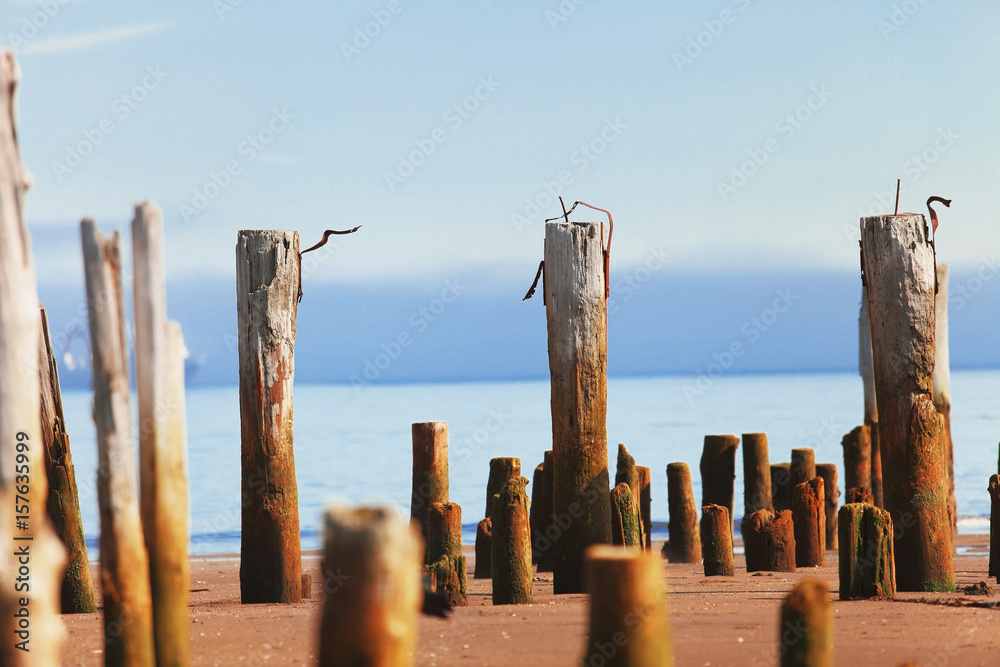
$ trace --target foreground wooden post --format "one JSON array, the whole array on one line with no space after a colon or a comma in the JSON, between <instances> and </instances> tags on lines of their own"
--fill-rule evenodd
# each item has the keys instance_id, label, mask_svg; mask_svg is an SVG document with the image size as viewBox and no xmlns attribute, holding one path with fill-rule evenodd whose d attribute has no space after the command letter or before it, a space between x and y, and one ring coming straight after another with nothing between
<instances>
[{"instance_id":1,"label":"foreground wooden post","mask_svg":"<svg viewBox=\"0 0 1000 667\"><path fill-rule=\"evenodd\" d=\"M681 462L667 464L666 472L668 485L668 509L669 513L668 538L663 547L662 551L668 562L683 563L699 563L702 559L702 552L698 521L698 516L693 494L691 476L688 464Z\"/></svg>"},{"instance_id":2,"label":"foreground wooden post","mask_svg":"<svg viewBox=\"0 0 1000 667\"><path fill-rule=\"evenodd\" d=\"M841 439L844 452L844 466L845 488L849 489L859 487L871 490L871 438L872 428L866 425L859 425Z\"/></svg>"},{"instance_id":3,"label":"foreground wooden post","mask_svg":"<svg viewBox=\"0 0 1000 667\"><path fill-rule=\"evenodd\" d=\"M60 591L60 605L62 614L95 613L97 609L80 510L78 490L65 422L57 369L45 307L41 307L41 338L39 368L42 425L41 434L48 485L47 513L54 529L67 551L67 564Z\"/></svg>"},{"instance_id":4,"label":"foreground wooden post","mask_svg":"<svg viewBox=\"0 0 1000 667\"><path fill-rule=\"evenodd\" d=\"M552 450L545 451L543 463L542 494L541 502L537 510L540 515L539 525L543 537L537 542L533 542L533 552L539 551L537 568L537 572L552 572L555 561L555 542L558 536L553 527L553 486L554 468Z\"/></svg>"},{"instance_id":5,"label":"foreground wooden post","mask_svg":"<svg viewBox=\"0 0 1000 667\"><path fill-rule=\"evenodd\" d=\"M401 520L392 509L364 509L328 508L325 517L323 572L338 579L335 591L326 595L319 630L319 666L324 667L347 667L355 665L368 665L380 667L410 667L415 664L418 618L423 596L420 575L420 567L424 549L417 528Z\"/></svg>"},{"instance_id":6,"label":"foreground wooden post","mask_svg":"<svg viewBox=\"0 0 1000 667\"><path fill-rule=\"evenodd\" d=\"M492 600L494 605L509 604L533 604L532 585L533 576L527 494L526 490L527 478L519 477L508 481L495 497L493 505L492 566Z\"/></svg>"},{"instance_id":7,"label":"foreground wooden post","mask_svg":"<svg viewBox=\"0 0 1000 667\"><path fill-rule=\"evenodd\" d=\"M640 518L638 504L630 488L625 482L616 485L611 492L611 499L612 515L611 519L612 529L612 544L622 546L641 549L642 545L640 525Z\"/></svg>"},{"instance_id":8,"label":"foreground wooden post","mask_svg":"<svg viewBox=\"0 0 1000 667\"><path fill-rule=\"evenodd\" d=\"M611 538L606 419L607 405L607 328L606 277L604 273L604 225L599 223L554 222L546 224L544 292L546 305L551 392L554 472L554 515L572 516L573 520L560 534L556 542L556 561L554 565L554 593L580 593L584 591L583 562L585 548L596 543L609 543Z\"/></svg>"},{"instance_id":9,"label":"foreground wooden post","mask_svg":"<svg viewBox=\"0 0 1000 667\"><path fill-rule=\"evenodd\" d=\"M816 477L816 473L815 454L813 448L794 448L791 453L790 476L790 485L794 494L794 488L798 485L809 481Z\"/></svg>"},{"instance_id":10,"label":"foreground wooden post","mask_svg":"<svg viewBox=\"0 0 1000 667\"><path fill-rule=\"evenodd\" d=\"M837 518L838 504L840 496L838 482L838 473L836 464L830 463L816 464L818 477L822 478L824 485L826 525L826 550L838 550Z\"/></svg>"},{"instance_id":11,"label":"foreground wooden post","mask_svg":"<svg viewBox=\"0 0 1000 667\"><path fill-rule=\"evenodd\" d=\"M793 506L792 513L795 544L796 567L825 566L826 534L826 517L824 483L822 478L816 477L808 482L797 485L793 492Z\"/></svg>"},{"instance_id":12,"label":"foreground wooden post","mask_svg":"<svg viewBox=\"0 0 1000 667\"><path fill-rule=\"evenodd\" d=\"M944 439L948 490L948 508L953 534L957 534L957 508L954 475L954 455L951 431L950 356L949 352L948 299L949 269L948 264L936 264L937 290L935 297L935 360L932 377L933 399L936 408L944 420Z\"/></svg>"},{"instance_id":13,"label":"foreground wooden post","mask_svg":"<svg viewBox=\"0 0 1000 667\"><path fill-rule=\"evenodd\" d=\"M521 463L519 458L507 458L502 457L491 459L487 487L485 518L492 519L493 507L496 496L507 484L511 479L520 479ZM491 578L491 562L488 556L482 563L478 557L480 551L487 554L491 554L492 548L491 543L493 527L492 522L488 530L477 531L475 578ZM481 545L480 540L485 540Z\"/></svg>"},{"instance_id":14,"label":"foreground wooden post","mask_svg":"<svg viewBox=\"0 0 1000 667\"><path fill-rule=\"evenodd\" d=\"M765 510L760 510L750 516L744 524L744 540L748 572L762 571L783 572L794 572L796 563L796 545L791 511L785 510L775 513Z\"/></svg>"},{"instance_id":15,"label":"foreground wooden post","mask_svg":"<svg viewBox=\"0 0 1000 667\"><path fill-rule=\"evenodd\" d=\"M790 463L785 462L783 463L771 464L770 468L771 478L771 491L773 508L775 512L791 509L792 487L791 480Z\"/></svg>"},{"instance_id":16,"label":"foreground wooden post","mask_svg":"<svg viewBox=\"0 0 1000 667\"><path fill-rule=\"evenodd\" d=\"M242 603L295 603L301 600L301 565L298 499L293 450L293 389L297 299L299 280L298 256L299 246L298 233L288 231L244 230L239 232L237 248L237 301L242 457L242 506L240 578Z\"/></svg>"},{"instance_id":17,"label":"foreground wooden post","mask_svg":"<svg viewBox=\"0 0 1000 667\"><path fill-rule=\"evenodd\" d=\"M59 582L67 557L46 516L47 481L45 473L39 385L39 321L38 300L30 240L22 213L29 176L21 164L17 139L15 103L20 71L12 51L0 48L0 505L5 513L0 524L0 664L18 667L25 665L52 667L61 664L60 652L65 633L59 614ZM17 552L25 547L30 550L30 590L16 590L16 577L20 576ZM21 627L21 620L30 615L30 628ZM29 506L24 513L17 511L20 504ZM28 474L29 478L18 480L17 475ZM27 494L20 486L28 484Z\"/></svg>"},{"instance_id":18,"label":"foreground wooden post","mask_svg":"<svg viewBox=\"0 0 1000 667\"><path fill-rule=\"evenodd\" d=\"M734 498L735 458L740 439L733 435L707 435L704 440L703 452L700 462L700 470L702 482L702 506L714 504L726 507L729 513L730 522L733 522Z\"/></svg>"},{"instance_id":19,"label":"foreground wooden post","mask_svg":"<svg viewBox=\"0 0 1000 667\"><path fill-rule=\"evenodd\" d=\"M671 631L665 597L662 573L659 559L652 555L610 546L599 545L588 548L586 555L587 585L586 589L589 594L589 634L582 665L604 665L608 667L672 667L674 663Z\"/></svg>"},{"instance_id":20,"label":"foreground wooden post","mask_svg":"<svg viewBox=\"0 0 1000 667\"><path fill-rule=\"evenodd\" d=\"M989 479L988 491L991 499L990 547L988 569L988 575L996 577L1000 584L1000 475L994 474Z\"/></svg>"},{"instance_id":21,"label":"foreground wooden post","mask_svg":"<svg viewBox=\"0 0 1000 667\"><path fill-rule=\"evenodd\" d=\"M461 507L455 503L443 503L435 502L430 504L425 517L427 535L425 572L433 575L436 582L436 589L444 593L452 606L465 605L467 600L466 560L462 552L462 540Z\"/></svg>"},{"instance_id":22,"label":"foreground wooden post","mask_svg":"<svg viewBox=\"0 0 1000 667\"><path fill-rule=\"evenodd\" d=\"M847 504L842 507L838 516L838 530L840 539L839 558L839 579L840 599L865 599L874 597L893 598L896 592L892 521L889 513L870 504Z\"/></svg>"},{"instance_id":23,"label":"foreground wooden post","mask_svg":"<svg viewBox=\"0 0 1000 667\"><path fill-rule=\"evenodd\" d=\"M883 493L881 455L879 441L878 422L879 416L876 396L873 357L872 334L867 287L863 283L862 290L859 323L859 370L863 381L864 401L864 425L870 428L870 457L871 468L870 472L871 490L877 507L883 507Z\"/></svg>"},{"instance_id":24,"label":"foreground wooden post","mask_svg":"<svg viewBox=\"0 0 1000 667\"><path fill-rule=\"evenodd\" d=\"M155 665L149 568L141 524L134 470L128 365L124 329L125 318L121 278L120 238L117 231L109 242L105 240L92 220L83 220L81 228L94 383L94 417L97 433L98 455L98 497L100 512L100 551L105 639L105 665Z\"/></svg>"},{"instance_id":25,"label":"foreground wooden post","mask_svg":"<svg viewBox=\"0 0 1000 667\"><path fill-rule=\"evenodd\" d=\"M478 579L483 578L491 578L492 528L492 522L490 518L485 518L478 523L475 550L474 578Z\"/></svg>"},{"instance_id":26,"label":"foreground wooden post","mask_svg":"<svg viewBox=\"0 0 1000 667\"><path fill-rule=\"evenodd\" d=\"M704 558L704 568L705 576L734 576L734 566L731 521L728 514L728 508L718 505L707 505L702 507L701 531L701 541Z\"/></svg>"},{"instance_id":27,"label":"foreground wooden post","mask_svg":"<svg viewBox=\"0 0 1000 667\"><path fill-rule=\"evenodd\" d=\"M934 322L935 257L923 215L864 217L861 224L864 266L870 309L884 481L884 500L896 526L897 584L902 591L954 591L952 526L948 514L947 472L944 421L933 404L931 380L935 357Z\"/></svg>"},{"instance_id":28,"label":"foreground wooden post","mask_svg":"<svg viewBox=\"0 0 1000 667\"><path fill-rule=\"evenodd\" d=\"M415 422L411 426L412 456L412 484L410 513L411 519L418 527L424 540L428 542L427 524L426 517L431 503L449 503L448 434L448 426L446 421Z\"/></svg>"},{"instance_id":29,"label":"foreground wooden post","mask_svg":"<svg viewBox=\"0 0 1000 667\"><path fill-rule=\"evenodd\" d=\"M650 550L652 541L651 538L652 529L651 512L651 468L644 466L637 466L639 481L639 494L638 498L641 522L640 526L644 539L644 550Z\"/></svg>"},{"instance_id":30,"label":"foreground wooden post","mask_svg":"<svg viewBox=\"0 0 1000 667\"><path fill-rule=\"evenodd\" d=\"M825 585L819 580L810 578L800 581L784 600L781 609L779 635L780 667L833 667L834 617L834 608Z\"/></svg>"}]
</instances>

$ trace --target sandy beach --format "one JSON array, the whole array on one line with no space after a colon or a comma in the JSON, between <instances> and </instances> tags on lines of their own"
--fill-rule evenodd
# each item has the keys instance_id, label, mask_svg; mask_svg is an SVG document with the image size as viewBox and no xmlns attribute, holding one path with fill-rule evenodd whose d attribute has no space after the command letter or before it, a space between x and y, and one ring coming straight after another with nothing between
<instances>
[{"instance_id":1,"label":"sandy beach","mask_svg":"<svg viewBox=\"0 0 1000 667\"><path fill-rule=\"evenodd\" d=\"M961 587L988 581L988 535L969 535L956 538L960 554L955 559L958 594L900 593L895 601L835 601L836 621L835 659L837 665L898 665L910 660L922 665L984 666L996 664L1000 643L1000 597L962 594ZM700 565L664 564L677 666L776 665L779 603L794 583L810 575L824 580L836 600L837 554L830 551L825 567L786 573L747 574L742 554L736 554L736 576L705 578ZM551 572L535 576L534 605L492 606L490 581L471 579L473 553L467 547L470 572L468 606L456 609L448 620L421 616L417 666L451 665L579 665L587 634L587 597L583 595L553 595ZM235 554L192 558L192 633L194 665L277 665L314 663L320 609L320 554L312 552L303 556L303 570L313 575L313 598L294 605L239 605L239 558ZM63 665L103 665L101 614L65 616L69 637L65 645Z\"/></svg>"}]
</instances>

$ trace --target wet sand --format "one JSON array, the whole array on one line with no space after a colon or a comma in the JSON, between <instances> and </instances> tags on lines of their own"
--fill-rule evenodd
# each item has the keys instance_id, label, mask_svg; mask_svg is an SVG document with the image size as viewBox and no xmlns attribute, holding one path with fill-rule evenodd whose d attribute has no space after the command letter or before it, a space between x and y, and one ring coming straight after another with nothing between
<instances>
[{"instance_id":1,"label":"wet sand","mask_svg":"<svg viewBox=\"0 0 1000 667\"><path fill-rule=\"evenodd\" d=\"M896 601L837 601L837 553L827 552L827 566L786 574L748 575L742 555L736 554L736 576L705 578L699 565L664 564L669 590L668 598L677 666L777 665L778 610L782 598L797 581L812 575L825 581L835 599L835 664L859 667L866 665L894 666L910 660L922 665L983 666L1000 664L1000 587L987 577L989 537L985 535L959 536L960 554L955 559L958 587L987 581L999 592L988 597L957 594L900 593ZM490 603L490 580L473 580L470 553L469 606L457 609L448 620L421 617L416 665L523 665L580 666L586 639L586 595L552 595L552 573L536 575L533 605L495 607ZM314 664L321 595L319 554L309 553L303 558L304 570L313 574L313 598L296 605L239 605L238 556L193 557L192 561L192 640L196 666ZM69 637L64 649L63 665L103 665L101 614L65 616ZM974 607L970 604L997 604L997 608Z\"/></svg>"}]
</instances>

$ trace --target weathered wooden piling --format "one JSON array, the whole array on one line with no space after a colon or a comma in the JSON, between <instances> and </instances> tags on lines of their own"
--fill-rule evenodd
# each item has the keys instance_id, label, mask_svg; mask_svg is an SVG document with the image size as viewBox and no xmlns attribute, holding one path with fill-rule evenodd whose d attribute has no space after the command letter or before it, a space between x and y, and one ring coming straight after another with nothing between
<instances>
[{"instance_id":1,"label":"weathered wooden piling","mask_svg":"<svg viewBox=\"0 0 1000 667\"><path fill-rule=\"evenodd\" d=\"M269 230L241 230L236 247L238 336L242 460L242 508L240 582L242 603L292 603L301 601L301 565L298 499L293 450L293 388L297 301L299 283L298 232Z\"/></svg>"},{"instance_id":2,"label":"weathered wooden piling","mask_svg":"<svg viewBox=\"0 0 1000 667\"><path fill-rule=\"evenodd\" d=\"M897 586L902 591L955 590L952 529L948 511L947 465L944 438L944 421L933 404L931 380L935 357L934 298L936 276L934 251L923 215L907 215L866 217L861 220L864 276L867 284L872 331L874 367L884 479L884 500L896 526Z\"/></svg>"},{"instance_id":3,"label":"weathered wooden piling","mask_svg":"<svg viewBox=\"0 0 1000 667\"><path fill-rule=\"evenodd\" d=\"M845 489L859 487L871 490L871 427L866 425L859 425L843 437L842 442L844 453L844 467Z\"/></svg>"},{"instance_id":4,"label":"weathered wooden piling","mask_svg":"<svg viewBox=\"0 0 1000 667\"><path fill-rule=\"evenodd\" d=\"M554 565L554 593L580 593L584 591L583 563L585 548L596 543L609 543L611 539L609 481L607 465L607 320L604 227L601 223L554 222L546 224L544 290L546 304L551 391L554 474L554 515L573 517L556 541L556 561Z\"/></svg>"},{"instance_id":5,"label":"weathered wooden piling","mask_svg":"<svg viewBox=\"0 0 1000 667\"><path fill-rule=\"evenodd\" d=\"M540 505L536 510L540 516L539 523L542 535L537 542L532 542L533 553L538 552L538 558L536 570L540 572L552 572L555 561L555 542L558 537L558 529L553 522L553 486L554 468L552 450L545 451L543 462L542 495Z\"/></svg>"},{"instance_id":6,"label":"weathered wooden piling","mask_svg":"<svg viewBox=\"0 0 1000 667\"><path fill-rule=\"evenodd\" d=\"M652 531L651 510L651 468L644 466L637 466L639 477L639 493L638 500L639 504L642 534L644 535L644 550L650 550L652 541L651 536Z\"/></svg>"},{"instance_id":7,"label":"weathered wooden piling","mask_svg":"<svg viewBox=\"0 0 1000 667\"><path fill-rule=\"evenodd\" d=\"M425 515L425 523L427 535L425 563L425 572L432 575L436 583L436 590L443 592L452 606L466 605L467 588L466 560L462 552L462 539L461 508L458 504L434 502L430 504Z\"/></svg>"},{"instance_id":8,"label":"weathered wooden piling","mask_svg":"<svg viewBox=\"0 0 1000 667\"><path fill-rule=\"evenodd\" d=\"M612 533L612 544L632 548L641 549L643 542L641 538L639 506L628 484L620 482L611 491L611 503L612 515L611 519Z\"/></svg>"},{"instance_id":9,"label":"weathered wooden piling","mask_svg":"<svg viewBox=\"0 0 1000 667\"><path fill-rule=\"evenodd\" d=\"M57 367L45 308L41 306L41 337L39 367L39 375L41 402L41 436L48 487L46 510L54 530L67 550L67 564L60 591L60 606L62 614L95 613L97 609L80 510L78 490L63 410Z\"/></svg>"},{"instance_id":10,"label":"weathered wooden piling","mask_svg":"<svg viewBox=\"0 0 1000 667\"><path fill-rule=\"evenodd\" d=\"M307 573L303 573L301 577L301 586L300 584L302 599L311 599L312 578L311 574Z\"/></svg>"},{"instance_id":11,"label":"weathered wooden piling","mask_svg":"<svg viewBox=\"0 0 1000 667\"><path fill-rule=\"evenodd\" d=\"M325 516L323 567L325 597L319 630L319 666L324 667L346 667L350 665L369 665L381 667L412 667L416 650L418 618L423 596L419 570L424 550L417 528L401 520L392 509L365 509L327 508Z\"/></svg>"},{"instance_id":12,"label":"weathered wooden piling","mask_svg":"<svg viewBox=\"0 0 1000 667\"><path fill-rule=\"evenodd\" d=\"M449 503L448 432L448 426L446 421L415 422L411 426L412 456L412 483L410 512L411 520L418 526L425 543L429 546L426 517L432 503Z\"/></svg>"},{"instance_id":13,"label":"weathered wooden piling","mask_svg":"<svg viewBox=\"0 0 1000 667\"><path fill-rule=\"evenodd\" d=\"M834 619L834 608L825 584L816 579L808 578L799 582L786 597L781 606L779 637L780 667L833 667Z\"/></svg>"},{"instance_id":14,"label":"weathered wooden piling","mask_svg":"<svg viewBox=\"0 0 1000 667\"><path fill-rule=\"evenodd\" d=\"M796 567L825 566L826 536L826 515L824 485L823 479L817 476L808 482L796 485L793 491L793 505L792 514L795 543L795 555Z\"/></svg>"},{"instance_id":15,"label":"weathered wooden piling","mask_svg":"<svg viewBox=\"0 0 1000 667\"><path fill-rule=\"evenodd\" d=\"M527 492L526 491L527 478L518 477L509 480L494 498L492 520L493 524L492 547L492 601L494 605L509 604L531 604L533 600L532 582L533 578Z\"/></svg>"},{"instance_id":16,"label":"weathered wooden piling","mask_svg":"<svg viewBox=\"0 0 1000 667\"><path fill-rule=\"evenodd\" d=\"M816 464L817 476L823 479L824 485L826 524L826 549L836 551L838 547L837 516L840 495L838 481L838 473L836 464L830 463Z\"/></svg>"},{"instance_id":17,"label":"weathered wooden piling","mask_svg":"<svg viewBox=\"0 0 1000 667\"><path fill-rule=\"evenodd\" d=\"M990 546L988 568L988 575L996 577L1000 584L1000 475L994 474L989 479L988 489L991 500L990 529Z\"/></svg>"},{"instance_id":18,"label":"weathered wooden piling","mask_svg":"<svg viewBox=\"0 0 1000 667\"><path fill-rule=\"evenodd\" d=\"M674 663L671 631L661 568L658 558L652 555L605 545L594 545L586 551L587 591L589 595L589 634L582 664L610 667L672 667Z\"/></svg>"},{"instance_id":19,"label":"weathered wooden piling","mask_svg":"<svg viewBox=\"0 0 1000 667\"><path fill-rule=\"evenodd\" d=\"M633 498L637 506L639 505L641 492L640 472L634 458L627 450L623 443L619 443L618 448L615 484L624 483L628 485L632 493ZM645 544L646 539L644 526L642 524L642 516L640 511L639 535L641 544ZM614 533L614 526L612 530Z\"/></svg>"},{"instance_id":20,"label":"weathered wooden piling","mask_svg":"<svg viewBox=\"0 0 1000 667\"><path fill-rule=\"evenodd\" d=\"M743 522L743 534L748 572L763 571L794 572L796 563L796 546L791 510L784 510L774 513L767 510L759 510Z\"/></svg>"},{"instance_id":21,"label":"weathered wooden piling","mask_svg":"<svg viewBox=\"0 0 1000 667\"><path fill-rule=\"evenodd\" d=\"M951 429L950 363L948 313L948 298L949 268L947 264L936 264L937 290L935 296L935 360L932 377L933 399L936 408L944 420L944 439L948 490L948 508L953 534L957 534L957 507L954 477L954 456Z\"/></svg>"},{"instance_id":22,"label":"weathered wooden piling","mask_svg":"<svg viewBox=\"0 0 1000 667\"><path fill-rule=\"evenodd\" d=\"M859 371L863 381L864 411L864 425L870 428L870 480L871 490L877 507L883 507L883 493L881 455L878 426L878 408L876 396L873 357L871 320L869 314L869 305L867 288L863 281L859 322Z\"/></svg>"},{"instance_id":23,"label":"weathered wooden piling","mask_svg":"<svg viewBox=\"0 0 1000 667\"><path fill-rule=\"evenodd\" d=\"M485 518L491 519L496 496L507 484L511 479L519 479L521 475L521 463L519 458L499 457L490 460L490 470L487 483ZM492 525L489 531L477 531L475 578L491 578L490 570L491 562L488 557L483 563L477 558L480 550L487 554L491 553L492 549L491 542L487 541L480 545L480 540L492 540Z\"/></svg>"},{"instance_id":24,"label":"weathered wooden piling","mask_svg":"<svg viewBox=\"0 0 1000 667\"><path fill-rule=\"evenodd\" d=\"M791 464L787 462L771 464L770 468L771 478L771 492L773 508L775 512L791 509L792 488L790 467L791 469Z\"/></svg>"},{"instance_id":25,"label":"weathered wooden piling","mask_svg":"<svg viewBox=\"0 0 1000 667\"><path fill-rule=\"evenodd\" d=\"M729 513L730 522L733 522L735 467L735 458L740 439L733 435L709 435L704 438L703 453L700 462L700 469L702 484L702 506L714 504L726 507Z\"/></svg>"},{"instance_id":26,"label":"weathered wooden piling","mask_svg":"<svg viewBox=\"0 0 1000 667\"><path fill-rule=\"evenodd\" d=\"M541 527L542 517L540 513L540 508L544 491L544 462L537 465L532 476L532 483L531 500L529 508L529 521L531 533L532 553L532 562L537 566L539 560L540 554L537 549L537 545L541 544L544 537L543 528Z\"/></svg>"},{"instance_id":27,"label":"weathered wooden piling","mask_svg":"<svg viewBox=\"0 0 1000 667\"><path fill-rule=\"evenodd\" d=\"M688 464L681 462L667 464L666 472L668 485L668 539L661 550L669 562L678 563L699 563L702 559L702 553L697 510L694 499L691 476Z\"/></svg>"},{"instance_id":28,"label":"weathered wooden piling","mask_svg":"<svg viewBox=\"0 0 1000 667\"><path fill-rule=\"evenodd\" d=\"M148 559L144 542L135 477L127 352L119 233L106 241L92 220L83 220L81 229L92 358L94 398L93 414L97 432L98 456L98 496L100 515L100 551L105 639L105 665L155 665L153 621Z\"/></svg>"},{"instance_id":29,"label":"weathered wooden piling","mask_svg":"<svg viewBox=\"0 0 1000 667\"><path fill-rule=\"evenodd\" d=\"M726 507L714 504L702 506L702 515L700 531L701 542L704 559L704 570L705 576L734 576L734 564L732 542L732 531L731 520Z\"/></svg>"},{"instance_id":30,"label":"weathered wooden piling","mask_svg":"<svg viewBox=\"0 0 1000 667\"><path fill-rule=\"evenodd\" d=\"M841 600L879 597L894 598L896 589L893 544L893 526L889 513L870 504L853 503L844 505L838 514L839 552L839 595Z\"/></svg>"},{"instance_id":31,"label":"weathered wooden piling","mask_svg":"<svg viewBox=\"0 0 1000 667\"><path fill-rule=\"evenodd\" d=\"M487 579L491 578L492 529L492 522L490 518L486 518L477 523L477 533L475 545L475 555L474 578L478 579L482 578Z\"/></svg>"},{"instance_id":32,"label":"weathered wooden piling","mask_svg":"<svg viewBox=\"0 0 1000 667\"><path fill-rule=\"evenodd\" d=\"M815 453L812 448L794 448L791 453L790 476L790 484L794 494L794 488L798 485L809 481L816 477Z\"/></svg>"},{"instance_id":33,"label":"weathered wooden piling","mask_svg":"<svg viewBox=\"0 0 1000 667\"><path fill-rule=\"evenodd\" d=\"M744 497L744 517L761 509L773 510L771 476L771 468L769 460L768 441L765 433L744 433L742 437L743 445Z\"/></svg>"}]
</instances>

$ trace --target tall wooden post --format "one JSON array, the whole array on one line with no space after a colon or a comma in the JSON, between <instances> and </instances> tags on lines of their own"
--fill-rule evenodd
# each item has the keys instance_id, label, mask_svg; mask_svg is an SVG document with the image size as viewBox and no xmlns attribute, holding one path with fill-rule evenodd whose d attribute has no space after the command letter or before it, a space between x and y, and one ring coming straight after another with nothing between
<instances>
[{"instance_id":1,"label":"tall wooden post","mask_svg":"<svg viewBox=\"0 0 1000 667\"><path fill-rule=\"evenodd\" d=\"M0 523L0 664L16 667L23 665L59 666L60 651L65 632L59 616L59 582L67 557L46 516L47 485L44 464L39 378L39 312L33 260L28 232L22 215L24 194L30 178L21 165L17 137L15 101L20 72L13 52L0 48L0 506L5 514ZM30 591L15 590L15 576L19 576L16 552L24 547L30 549ZM20 619L30 614L30 629L20 628ZM15 475L28 475L26 480Z\"/></svg>"},{"instance_id":2,"label":"tall wooden post","mask_svg":"<svg viewBox=\"0 0 1000 667\"><path fill-rule=\"evenodd\" d=\"M539 551L537 572L553 572L555 557L555 542L556 536L553 529L553 490L554 468L552 450L547 450L544 455L542 483L543 487L540 505L537 509L540 515L539 525L541 534L539 542L532 544L533 552Z\"/></svg>"},{"instance_id":3,"label":"tall wooden post","mask_svg":"<svg viewBox=\"0 0 1000 667\"><path fill-rule=\"evenodd\" d=\"M125 318L122 289L122 272L119 233L106 242L92 220L84 220L81 226L94 382L94 417L97 433L98 455L98 497L100 512L100 559L104 608L105 664L111 666L154 665L155 660L148 558L144 544L135 479L128 367L124 328Z\"/></svg>"},{"instance_id":4,"label":"tall wooden post","mask_svg":"<svg viewBox=\"0 0 1000 667\"><path fill-rule=\"evenodd\" d=\"M709 435L704 438L703 453L700 462L700 468L703 495L702 506L716 504L727 508L731 525L733 520L734 500L735 458L740 439L733 435Z\"/></svg>"},{"instance_id":5,"label":"tall wooden post","mask_svg":"<svg viewBox=\"0 0 1000 667\"><path fill-rule=\"evenodd\" d=\"M863 284L859 321L859 371L863 381L864 403L864 424L870 428L870 465L871 490L876 507L884 507L881 456L881 449L879 443L879 432L877 427L879 418L874 372L871 323L869 313L868 288Z\"/></svg>"},{"instance_id":6,"label":"tall wooden post","mask_svg":"<svg viewBox=\"0 0 1000 667\"><path fill-rule=\"evenodd\" d=\"M244 230L239 232L237 248L237 302L242 456L242 512L240 581L242 603L293 603L301 600L301 566L297 487L293 451L293 411L292 400L297 299L299 280L299 233L290 231Z\"/></svg>"},{"instance_id":7,"label":"tall wooden post","mask_svg":"<svg viewBox=\"0 0 1000 667\"><path fill-rule=\"evenodd\" d=\"M604 266L604 226L600 223L553 222L546 225L544 291L546 303L551 392L554 474L554 513L558 516L569 516L573 519L556 541L556 561L554 565L554 593L583 593L585 588L583 570L584 552L590 544L611 542L611 525L606 421L607 403L607 314Z\"/></svg>"},{"instance_id":8,"label":"tall wooden post","mask_svg":"<svg viewBox=\"0 0 1000 667\"><path fill-rule=\"evenodd\" d=\"M61 611L65 614L97 612L97 608L79 504L79 495L64 416L57 367L45 308L41 306L41 335L39 369L41 392L42 439L48 485L47 513L58 536L67 550L68 559L60 594Z\"/></svg>"},{"instance_id":9,"label":"tall wooden post","mask_svg":"<svg viewBox=\"0 0 1000 667\"><path fill-rule=\"evenodd\" d=\"M744 447L743 452L744 487L744 518L753 513L761 509L773 510L771 491L771 479L767 435L763 433L745 433L742 437Z\"/></svg>"},{"instance_id":10,"label":"tall wooden post","mask_svg":"<svg viewBox=\"0 0 1000 667\"><path fill-rule=\"evenodd\" d=\"M866 489L870 492L872 487L871 472L871 460L872 428L866 425L859 425L843 437L842 442L845 466L844 470L845 484L845 489L859 488Z\"/></svg>"},{"instance_id":11,"label":"tall wooden post","mask_svg":"<svg viewBox=\"0 0 1000 667\"><path fill-rule=\"evenodd\" d=\"M838 550L837 514L840 495L838 481L838 473L836 464L830 463L821 463L816 465L818 477L822 478L824 485L826 521L826 550Z\"/></svg>"},{"instance_id":12,"label":"tall wooden post","mask_svg":"<svg viewBox=\"0 0 1000 667\"><path fill-rule=\"evenodd\" d=\"M417 525L426 544L428 536L426 516L431 503L449 503L448 426L446 421L414 422L411 427L412 451L412 487L410 512L411 520Z\"/></svg>"},{"instance_id":13,"label":"tall wooden post","mask_svg":"<svg viewBox=\"0 0 1000 667\"><path fill-rule=\"evenodd\" d=\"M863 257L872 329L874 367L884 479L884 501L896 527L897 583L901 591L955 590L952 529L948 514L947 472L944 421L932 401L932 376L935 358L935 258L924 216L908 214L862 218L861 222Z\"/></svg>"},{"instance_id":14,"label":"tall wooden post","mask_svg":"<svg viewBox=\"0 0 1000 667\"><path fill-rule=\"evenodd\" d=\"M950 356L949 352L948 299L949 269L948 264L938 264L936 268L937 284L937 292L935 296L935 360L932 377L933 397L935 406L944 419L944 441L946 452L948 492L948 507L953 533L957 535L957 505L955 491L954 468L954 455L951 429Z\"/></svg>"}]
</instances>

